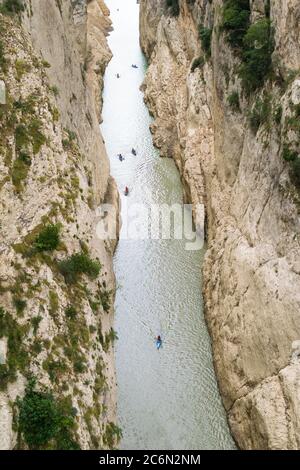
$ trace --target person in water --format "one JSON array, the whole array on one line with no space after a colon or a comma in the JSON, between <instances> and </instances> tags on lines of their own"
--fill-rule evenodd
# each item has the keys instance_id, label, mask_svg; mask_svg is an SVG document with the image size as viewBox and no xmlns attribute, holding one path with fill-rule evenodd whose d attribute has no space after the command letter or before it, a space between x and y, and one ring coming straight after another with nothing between
<instances>
[{"instance_id":1,"label":"person in water","mask_svg":"<svg viewBox=\"0 0 300 470\"><path fill-rule=\"evenodd\" d=\"M129 189L126 185L125 190L125 195L127 196L129 193Z\"/></svg>"},{"instance_id":2,"label":"person in water","mask_svg":"<svg viewBox=\"0 0 300 470\"><path fill-rule=\"evenodd\" d=\"M116 75L119 80L120 76L118 72L117 75Z\"/></svg>"},{"instance_id":3,"label":"person in water","mask_svg":"<svg viewBox=\"0 0 300 470\"><path fill-rule=\"evenodd\" d=\"M156 339L157 341L157 342L161 343L162 342L161 337L159 334Z\"/></svg>"},{"instance_id":4,"label":"person in water","mask_svg":"<svg viewBox=\"0 0 300 470\"><path fill-rule=\"evenodd\" d=\"M132 151L131 151L134 156L136 156L137 153L135 149L133 148L132 147Z\"/></svg>"},{"instance_id":5,"label":"person in water","mask_svg":"<svg viewBox=\"0 0 300 470\"><path fill-rule=\"evenodd\" d=\"M125 158L121 155L123 154L119 154L118 156L120 161L122 162L124 159Z\"/></svg>"}]
</instances>

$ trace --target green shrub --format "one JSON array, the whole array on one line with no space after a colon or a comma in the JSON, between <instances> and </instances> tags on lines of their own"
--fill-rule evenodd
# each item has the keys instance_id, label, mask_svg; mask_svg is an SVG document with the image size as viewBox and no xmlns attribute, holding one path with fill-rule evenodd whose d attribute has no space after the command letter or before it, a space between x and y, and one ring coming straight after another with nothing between
<instances>
[{"instance_id":1,"label":"green shrub","mask_svg":"<svg viewBox=\"0 0 300 470\"><path fill-rule=\"evenodd\" d=\"M35 107L36 107L38 102L38 98L37 94L33 93L25 100L21 100L21 99L14 101L13 105L15 109L20 110L21 110L23 115L26 114L32 115L35 111Z\"/></svg>"},{"instance_id":2,"label":"green shrub","mask_svg":"<svg viewBox=\"0 0 300 470\"><path fill-rule=\"evenodd\" d=\"M16 14L21 12L24 11L24 7L23 2L22 0L5 0L1 6L0 8L0 12L4 14Z\"/></svg>"},{"instance_id":3,"label":"green shrub","mask_svg":"<svg viewBox=\"0 0 300 470\"><path fill-rule=\"evenodd\" d=\"M212 33L212 29L204 27L205 26L201 25L199 27L199 37L201 41L202 47L205 52L206 56L209 57L211 56L211 45Z\"/></svg>"},{"instance_id":4,"label":"green shrub","mask_svg":"<svg viewBox=\"0 0 300 470\"><path fill-rule=\"evenodd\" d=\"M298 156L298 153L290 148L290 146L286 144L284 144L283 149L282 155L283 159L287 161L292 162L296 160Z\"/></svg>"},{"instance_id":5,"label":"green shrub","mask_svg":"<svg viewBox=\"0 0 300 470\"><path fill-rule=\"evenodd\" d=\"M279 105L276 109L274 115L274 119L276 124L279 125L281 122L283 112L282 105Z\"/></svg>"},{"instance_id":6,"label":"green shrub","mask_svg":"<svg viewBox=\"0 0 300 470\"><path fill-rule=\"evenodd\" d=\"M295 105L291 104L291 109L293 113L293 115L288 118L287 121L288 130L290 130L297 133L300 138L300 105Z\"/></svg>"},{"instance_id":7,"label":"green shrub","mask_svg":"<svg viewBox=\"0 0 300 470\"><path fill-rule=\"evenodd\" d=\"M118 341L118 336L116 332L112 327L109 332L105 334L105 338L100 332L99 336L100 338L100 342L105 352L108 352L110 345L114 343L117 339Z\"/></svg>"},{"instance_id":8,"label":"green shrub","mask_svg":"<svg viewBox=\"0 0 300 470\"><path fill-rule=\"evenodd\" d=\"M299 188L300 188L300 156L298 155L291 163L291 174L292 180L296 187Z\"/></svg>"},{"instance_id":9,"label":"green shrub","mask_svg":"<svg viewBox=\"0 0 300 470\"><path fill-rule=\"evenodd\" d=\"M118 426L111 422L109 422L106 426L104 435L103 436L103 442L109 449L113 449L118 443L122 437L122 431Z\"/></svg>"},{"instance_id":10,"label":"green shrub","mask_svg":"<svg viewBox=\"0 0 300 470\"><path fill-rule=\"evenodd\" d=\"M240 107L239 94L238 92L232 92L228 97L228 102L231 108L235 111L240 111Z\"/></svg>"},{"instance_id":11,"label":"green shrub","mask_svg":"<svg viewBox=\"0 0 300 470\"><path fill-rule=\"evenodd\" d=\"M35 240L34 245L37 251L41 252L46 251L54 251L58 246L60 242L60 226L51 224L44 227L39 234Z\"/></svg>"},{"instance_id":12,"label":"green shrub","mask_svg":"<svg viewBox=\"0 0 300 470\"><path fill-rule=\"evenodd\" d=\"M0 68L4 71L6 71L7 61L5 57L4 50L4 46L2 41L0 39Z\"/></svg>"},{"instance_id":13,"label":"green shrub","mask_svg":"<svg viewBox=\"0 0 300 470\"><path fill-rule=\"evenodd\" d=\"M30 142L30 139L26 128L25 125L21 124L19 124L16 128L15 132L15 136L16 150L19 151L28 146Z\"/></svg>"},{"instance_id":14,"label":"green shrub","mask_svg":"<svg viewBox=\"0 0 300 470\"><path fill-rule=\"evenodd\" d=\"M32 317L31 322L33 329L34 334L36 334L38 330L40 322L42 321L42 317L40 316L35 316L37 317Z\"/></svg>"},{"instance_id":15,"label":"green shrub","mask_svg":"<svg viewBox=\"0 0 300 470\"><path fill-rule=\"evenodd\" d=\"M81 358L79 358L75 360L73 368L74 368L74 372L80 374L85 372L86 370L86 365L85 361Z\"/></svg>"},{"instance_id":16,"label":"green shrub","mask_svg":"<svg viewBox=\"0 0 300 470\"><path fill-rule=\"evenodd\" d=\"M202 68L204 66L205 62L205 60L203 56L198 56L200 57L195 58L193 62L191 67L191 71L192 73L198 68Z\"/></svg>"},{"instance_id":17,"label":"green shrub","mask_svg":"<svg viewBox=\"0 0 300 470\"><path fill-rule=\"evenodd\" d=\"M227 39L229 43L232 47L237 47L239 48L243 46L243 39L249 26L250 22L250 5L249 0L225 0L225 4L223 10L223 16L221 28L227 32Z\"/></svg>"},{"instance_id":18,"label":"green shrub","mask_svg":"<svg viewBox=\"0 0 300 470\"><path fill-rule=\"evenodd\" d=\"M35 381L30 380L26 389L24 399L16 401L20 412L18 422L19 426L19 430L30 449L43 449L41 448L75 450L80 448L72 437L75 426L74 414L71 405L67 406L61 401L55 400L52 394L47 391L43 392L35 390Z\"/></svg>"},{"instance_id":19,"label":"green shrub","mask_svg":"<svg viewBox=\"0 0 300 470\"><path fill-rule=\"evenodd\" d=\"M25 327L19 325L8 312L5 312L0 306L0 338L7 337L7 357L6 364L1 367L0 376L0 390L4 390L8 383L15 381L17 377L17 370L24 372L28 364L28 356L23 344L24 342Z\"/></svg>"},{"instance_id":20,"label":"green shrub","mask_svg":"<svg viewBox=\"0 0 300 470\"><path fill-rule=\"evenodd\" d=\"M292 149L290 145L286 143L285 145L284 143L282 154L282 158L290 164L290 176L293 183L299 190L300 188L300 154L296 151Z\"/></svg>"},{"instance_id":21,"label":"green shrub","mask_svg":"<svg viewBox=\"0 0 300 470\"><path fill-rule=\"evenodd\" d=\"M273 32L269 19L261 19L249 27L249 28L243 40L244 49L243 54L243 63L240 68L239 75L242 80L242 83L247 93L250 93L258 88L262 86L267 76L270 72L272 67L272 54L274 49Z\"/></svg>"},{"instance_id":22,"label":"green shrub","mask_svg":"<svg viewBox=\"0 0 300 470\"><path fill-rule=\"evenodd\" d=\"M271 112L271 105L270 98L271 97L267 96L262 99L257 99L255 105L251 111L249 115L249 120L252 131L256 134L260 126L268 122Z\"/></svg>"},{"instance_id":23,"label":"green shrub","mask_svg":"<svg viewBox=\"0 0 300 470\"><path fill-rule=\"evenodd\" d=\"M67 135L67 138L65 138L62 140L62 144L64 149L67 149L72 147L73 142L77 140L77 136L76 133L68 129L64 129Z\"/></svg>"},{"instance_id":24,"label":"green shrub","mask_svg":"<svg viewBox=\"0 0 300 470\"><path fill-rule=\"evenodd\" d=\"M29 169L31 164L31 160L29 156L24 152L20 152L19 157L15 159L11 172L12 182L14 185L17 191L21 191L22 187L22 183L27 177Z\"/></svg>"},{"instance_id":25,"label":"green shrub","mask_svg":"<svg viewBox=\"0 0 300 470\"><path fill-rule=\"evenodd\" d=\"M46 60L42 60L42 66L45 68L51 68L51 64L47 61Z\"/></svg>"},{"instance_id":26,"label":"green shrub","mask_svg":"<svg viewBox=\"0 0 300 470\"><path fill-rule=\"evenodd\" d=\"M19 298L14 298L13 301L15 307L18 315L22 315L26 307L27 303L27 302Z\"/></svg>"},{"instance_id":27,"label":"green shrub","mask_svg":"<svg viewBox=\"0 0 300 470\"><path fill-rule=\"evenodd\" d=\"M5 389L8 383L14 380L15 380L16 377L15 376L11 374L11 372L9 368L6 364L0 364L0 391L6 390Z\"/></svg>"},{"instance_id":28,"label":"green shrub","mask_svg":"<svg viewBox=\"0 0 300 470\"><path fill-rule=\"evenodd\" d=\"M16 73L17 80L20 81L24 74L30 72L31 68L30 64L25 61L21 59L17 59L15 63Z\"/></svg>"},{"instance_id":29,"label":"green shrub","mask_svg":"<svg viewBox=\"0 0 300 470\"><path fill-rule=\"evenodd\" d=\"M61 273L65 278L66 282L73 283L77 281L79 275L84 274L88 275L90 278L94 279L100 274L101 265L98 261L92 260L88 254L84 253L77 253L59 263L59 269Z\"/></svg>"},{"instance_id":30,"label":"green shrub","mask_svg":"<svg viewBox=\"0 0 300 470\"><path fill-rule=\"evenodd\" d=\"M66 317L72 320L76 318L77 314L77 311L75 307L73 306L69 306L65 309L65 313Z\"/></svg>"},{"instance_id":31,"label":"green shrub","mask_svg":"<svg viewBox=\"0 0 300 470\"><path fill-rule=\"evenodd\" d=\"M180 11L179 0L166 0L167 7L170 8L171 14L176 17L179 16Z\"/></svg>"},{"instance_id":32,"label":"green shrub","mask_svg":"<svg viewBox=\"0 0 300 470\"><path fill-rule=\"evenodd\" d=\"M59 93L59 88L55 85L54 85L49 88L51 92L52 92L55 97L59 96L60 92Z\"/></svg>"},{"instance_id":33,"label":"green shrub","mask_svg":"<svg viewBox=\"0 0 300 470\"><path fill-rule=\"evenodd\" d=\"M31 138L31 140L33 147L33 153L36 154L39 152L41 147L46 143L46 139L44 135L41 130L43 125L41 120L37 118L35 118L30 122L28 131Z\"/></svg>"},{"instance_id":34,"label":"green shrub","mask_svg":"<svg viewBox=\"0 0 300 470\"><path fill-rule=\"evenodd\" d=\"M101 304L105 312L109 312L111 305L111 299L110 301L111 296L111 292L106 290L104 290L100 292L100 296Z\"/></svg>"},{"instance_id":35,"label":"green shrub","mask_svg":"<svg viewBox=\"0 0 300 470\"><path fill-rule=\"evenodd\" d=\"M68 369L65 361L58 360L54 360L51 356L43 362L43 368L48 374L51 382L53 383L57 383L60 379L62 375L66 373Z\"/></svg>"},{"instance_id":36,"label":"green shrub","mask_svg":"<svg viewBox=\"0 0 300 470\"><path fill-rule=\"evenodd\" d=\"M271 12L271 0L265 0L265 16L268 18L270 18Z\"/></svg>"},{"instance_id":37,"label":"green shrub","mask_svg":"<svg viewBox=\"0 0 300 470\"><path fill-rule=\"evenodd\" d=\"M31 120L27 128L24 124L20 124L16 127L15 134L16 150L19 151L25 148L27 149L28 145L32 143L34 155L38 153L41 147L46 141L45 137L41 130L42 126L42 122L39 118L35 118Z\"/></svg>"}]
</instances>

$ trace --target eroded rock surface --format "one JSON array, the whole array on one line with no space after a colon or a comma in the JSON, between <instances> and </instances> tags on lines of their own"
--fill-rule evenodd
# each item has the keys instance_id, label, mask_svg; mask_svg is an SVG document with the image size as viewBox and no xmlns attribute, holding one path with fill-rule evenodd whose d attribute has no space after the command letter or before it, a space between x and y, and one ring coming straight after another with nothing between
<instances>
[{"instance_id":1,"label":"eroded rock surface","mask_svg":"<svg viewBox=\"0 0 300 470\"><path fill-rule=\"evenodd\" d=\"M28 377L35 376L39 390L45 389L53 393L55 399L64 400L72 407L77 426L74 437L82 449L111 447L117 443L118 431L114 424L116 420L116 390L113 345L113 308L115 281L112 266L113 244L107 244L96 237L97 208L101 202L110 202L118 211L118 195L116 186L109 174L109 164L99 127L103 73L111 55L105 38L110 27L109 12L102 0L46 1L33 0L25 3L25 12L11 16L0 13L1 33L1 61L0 78L6 85L6 105L0 105L0 220L0 323L0 357L2 361L0 383L0 449L9 449L17 447L27 448L26 442L17 438L17 397L23 397ZM98 260L101 264L100 275L80 275L74 283L67 282L58 264L75 253L84 253L94 261ZM35 241L41 230L51 224L60 225L60 243L55 251L39 252L34 251Z\"/></svg>"}]
</instances>

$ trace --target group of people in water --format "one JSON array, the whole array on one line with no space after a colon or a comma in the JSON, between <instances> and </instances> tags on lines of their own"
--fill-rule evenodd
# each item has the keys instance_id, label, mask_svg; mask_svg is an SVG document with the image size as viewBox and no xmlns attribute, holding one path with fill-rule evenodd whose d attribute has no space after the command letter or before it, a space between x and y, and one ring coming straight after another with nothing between
<instances>
[{"instance_id":1,"label":"group of people in water","mask_svg":"<svg viewBox=\"0 0 300 470\"><path fill-rule=\"evenodd\" d=\"M158 335L155 339L156 348L159 350L162 346L162 339L160 335ZM125 158L120 152L117 156L120 162L122 162L126 159ZM128 186L125 186L124 193L125 197L129 195L129 190ZM137 155L137 152L135 148L132 148L131 150L131 154L135 156ZM138 69L137 68L139 67L135 64L132 64L132 68ZM120 74L118 73L117 72L116 76L119 80L120 77Z\"/></svg>"},{"instance_id":2,"label":"group of people in water","mask_svg":"<svg viewBox=\"0 0 300 470\"><path fill-rule=\"evenodd\" d=\"M136 64L132 64L131 67L135 69L138 69L138 66ZM117 72L116 76L118 79L121 78L120 74L118 73Z\"/></svg>"},{"instance_id":3,"label":"group of people in water","mask_svg":"<svg viewBox=\"0 0 300 470\"><path fill-rule=\"evenodd\" d=\"M126 159L125 158L121 153L116 156L118 157L120 162L122 162ZM126 185L124 192L124 195L127 196L129 195L129 189ZM132 155L136 156L137 154L137 152L135 148L132 148L131 151Z\"/></svg>"},{"instance_id":4,"label":"group of people in water","mask_svg":"<svg viewBox=\"0 0 300 470\"><path fill-rule=\"evenodd\" d=\"M125 158L121 153L119 154L118 155L119 161L122 162L126 159ZM124 195L127 196L129 195L129 189L126 185L124 192ZM137 151L133 148L132 147L131 153L135 156L137 155ZM132 64L131 67L136 69L139 67L135 64ZM120 74L118 73L117 72L116 76L119 80L120 77Z\"/></svg>"}]
</instances>

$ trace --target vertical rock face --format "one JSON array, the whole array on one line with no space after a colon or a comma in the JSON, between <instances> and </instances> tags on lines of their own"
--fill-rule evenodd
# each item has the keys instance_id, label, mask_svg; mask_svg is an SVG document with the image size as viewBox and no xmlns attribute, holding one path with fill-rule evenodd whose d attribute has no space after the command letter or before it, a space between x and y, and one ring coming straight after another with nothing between
<instances>
[{"instance_id":1,"label":"vertical rock face","mask_svg":"<svg viewBox=\"0 0 300 470\"><path fill-rule=\"evenodd\" d=\"M225 1L181 0L168 9L166 1L141 0L141 45L150 63L143 87L147 104L155 119L151 127L155 143L163 156L173 157L180 171L187 199L194 203L203 202L206 208L208 248L204 266L204 296L207 321L212 338L215 367L221 393L234 437L242 449L296 449L300 448L299 433L300 363L299 358L300 321L299 166L299 113L300 93L299 2L292 0L250 1L248 28L270 17L275 41L272 53L273 72L264 78L264 82L247 93L240 71L244 60L242 52L245 42L237 49L229 44L228 33L223 26ZM211 44L205 43L205 33L211 36Z\"/></svg>"},{"instance_id":2,"label":"vertical rock face","mask_svg":"<svg viewBox=\"0 0 300 470\"><path fill-rule=\"evenodd\" d=\"M39 1L30 0L22 11L12 13L2 8L0 15L1 38L0 47L0 80L5 84L6 104L0 104L0 220L0 448L70 448L79 446L84 449L114 447L120 434L116 424L116 391L113 346L113 306L115 283L112 265L113 246L97 238L96 227L99 217L97 208L101 202L111 203L118 212L118 196L115 184L109 174L109 164L99 126L104 69L112 56L105 39L110 27L109 12L102 0ZM36 406L48 406L49 400L66 420L61 436L48 418L47 425L37 430L23 405L23 419L16 397L22 402L24 396L36 400ZM34 389L27 388L33 377L35 382ZM52 232L59 231L59 244ZM42 439L38 444L34 432Z\"/></svg>"}]
</instances>

